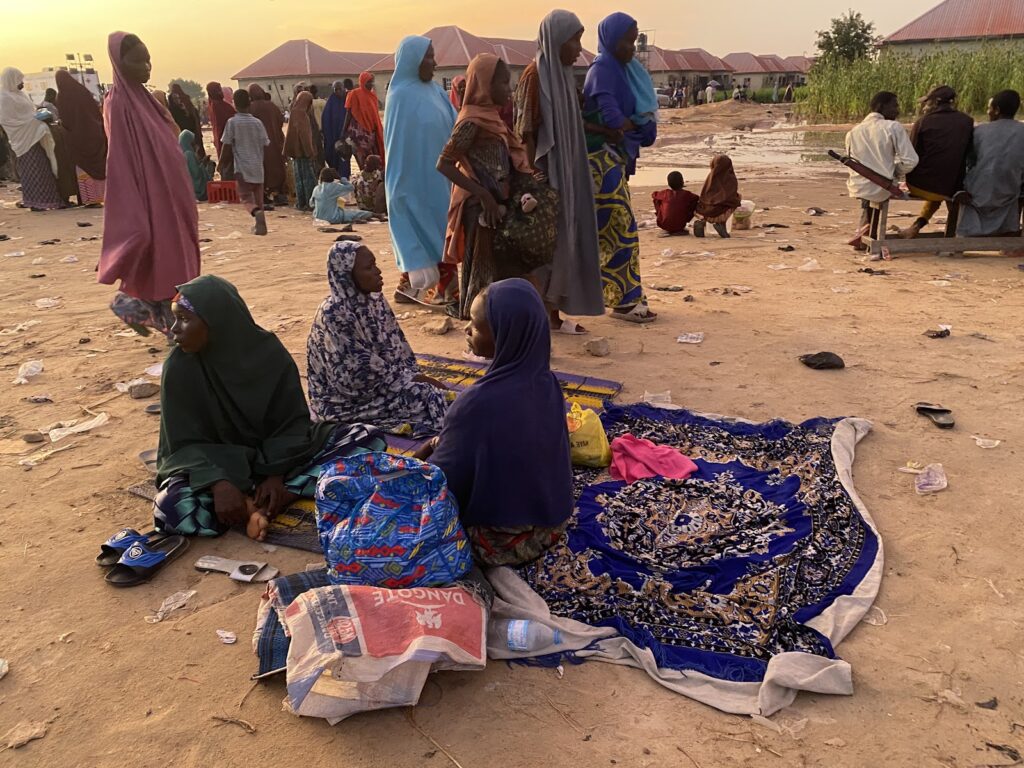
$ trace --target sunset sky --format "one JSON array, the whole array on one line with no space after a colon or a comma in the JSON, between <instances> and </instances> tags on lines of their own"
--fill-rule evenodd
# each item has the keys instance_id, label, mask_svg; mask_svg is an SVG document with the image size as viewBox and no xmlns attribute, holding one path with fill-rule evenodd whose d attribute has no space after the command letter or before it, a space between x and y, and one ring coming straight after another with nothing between
<instances>
[{"instance_id":1,"label":"sunset sky","mask_svg":"<svg viewBox=\"0 0 1024 768\"><path fill-rule=\"evenodd\" d=\"M287 39L307 38L333 50L392 51L403 35L421 33L435 26L456 24L478 35L535 38L540 19L555 6L552 0L517 0L493 4L476 0L386 0L358 4L335 0L219 0L189 4L140 2L136 0L36 0L32 2L4 2L0 39L0 67L15 66L27 73L63 64L65 53L93 53L104 81L111 80L106 47L107 33L120 29L138 34L149 45L154 65L152 83L161 88L173 77L228 81L231 75ZM720 56L736 51L789 55L814 53L815 32L852 5L875 24L880 34L890 33L935 5L939 0L788 0L772 4L757 0L730 0L719 5L678 0L589 0L564 6L576 11L587 27L584 44L596 51L596 26L602 17L615 10L624 10L639 19L641 29L652 30L652 42L667 48L702 47Z\"/></svg>"}]
</instances>

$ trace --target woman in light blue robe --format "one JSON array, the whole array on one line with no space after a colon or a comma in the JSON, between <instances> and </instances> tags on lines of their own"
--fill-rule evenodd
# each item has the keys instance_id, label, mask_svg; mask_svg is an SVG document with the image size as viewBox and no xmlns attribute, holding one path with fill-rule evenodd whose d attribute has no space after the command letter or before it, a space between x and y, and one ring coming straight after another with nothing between
<instances>
[{"instance_id":1,"label":"woman in light blue robe","mask_svg":"<svg viewBox=\"0 0 1024 768\"><path fill-rule=\"evenodd\" d=\"M403 274L395 295L397 301L445 304L457 297L457 265L441 264L451 190L450 183L435 167L454 126L456 112L445 92L432 80L435 64L431 39L420 36L410 36L401 41L395 56L395 71L387 93L384 121L386 167L385 176L390 230L398 266Z\"/></svg>"}]
</instances>

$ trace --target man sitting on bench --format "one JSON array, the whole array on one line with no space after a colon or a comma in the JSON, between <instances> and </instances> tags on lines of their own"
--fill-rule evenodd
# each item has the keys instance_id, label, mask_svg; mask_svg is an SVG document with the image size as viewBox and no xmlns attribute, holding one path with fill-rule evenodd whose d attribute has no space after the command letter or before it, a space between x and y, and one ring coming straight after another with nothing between
<instances>
[{"instance_id":1,"label":"man sitting on bench","mask_svg":"<svg viewBox=\"0 0 1024 768\"><path fill-rule=\"evenodd\" d=\"M870 112L865 119L847 134L845 142L846 154L887 179L893 179L903 176L915 168L918 162L918 157L903 126L897 120L899 113L899 102L895 93L883 91L875 95L871 102ZM871 202L880 203L890 199L890 191L851 170L847 184L849 196L860 200L862 209L859 234L850 244L861 248L860 236L867 234L871 215Z\"/></svg>"},{"instance_id":2,"label":"man sitting on bench","mask_svg":"<svg viewBox=\"0 0 1024 768\"><path fill-rule=\"evenodd\" d=\"M906 176L911 196L925 201L918 217L911 226L901 231L900 236L904 238L915 238L930 221L945 200L951 216L950 199L962 187L965 170L966 157L971 145L974 128L973 118L955 109L956 93L950 86L942 85L931 90L921 101L922 115L914 124L910 133L911 141L919 157L919 164Z\"/></svg>"},{"instance_id":3,"label":"man sitting on bench","mask_svg":"<svg viewBox=\"0 0 1024 768\"><path fill-rule=\"evenodd\" d=\"M963 192L957 196L957 202L962 203L957 236L971 237L1019 234L1021 229L1020 199L1024 180L1024 125L1014 119L1022 101L1019 92L1005 89L990 99L988 113L991 122L975 127Z\"/></svg>"}]
</instances>

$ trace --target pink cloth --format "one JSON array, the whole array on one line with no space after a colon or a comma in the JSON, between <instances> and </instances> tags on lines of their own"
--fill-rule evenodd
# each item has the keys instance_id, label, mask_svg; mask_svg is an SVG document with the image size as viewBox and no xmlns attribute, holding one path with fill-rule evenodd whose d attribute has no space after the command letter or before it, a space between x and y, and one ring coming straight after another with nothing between
<instances>
[{"instance_id":1,"label":"pink cloth","mask_svg":"<svg viewBox=\"0 0 1024 768\"><path fill-rule=\"evenodd\" d=\"M117 31L108 37L108 50L114 73L114 85L104 105L109 141L105 198L103 240L98 272L98 282L109 285L121 280L120 290L132 297L149 301L163 301L173 298L177 286L193 279L200 274L197 207L192 184L181 150L172 132L167 111L143 86L127 80L121 70L121 45L126 33Z\"/></svg>"},{"instance_id":2,"label":"pink cloth","mask_svg":"<svg viewBox=\"0 0 1024 768\"><path fill-rule=\"evenodd\" d=\"M609 472L613 479L631 483L647 477L658 476L674 479L685 479L698 470L696 464L677 450L668 446L657 445L651 441L628 434L614 439L611 444L612 458Z\"/></svg>"}]
</instances>

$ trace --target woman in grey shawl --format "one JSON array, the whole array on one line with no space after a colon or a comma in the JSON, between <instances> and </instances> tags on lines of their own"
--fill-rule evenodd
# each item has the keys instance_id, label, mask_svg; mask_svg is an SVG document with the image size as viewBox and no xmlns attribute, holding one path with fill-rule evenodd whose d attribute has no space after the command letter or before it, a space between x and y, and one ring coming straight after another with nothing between
<instances>
[{"instance_id":1,"label":"woman in grey shawl","mask_svg":"<svg viewBox=\"0 0 1024 768\"><path fill-rule=\"evenodd\" d=\"M552 331L569 334L586 333L575 321L561 319L559 311L575 315L599 316L604 314L597 226L592 178L590 174L584 126L572 67L582 51L583 24L575 14L564 10L554 10L541 22L536 56L523 73L515 95L515 129L525 143L532 166L545 176L560 196L560 211L556 249L553 263L534 278L544 288L542 295L549 310Z\"/></svg>"}]
</instances>

